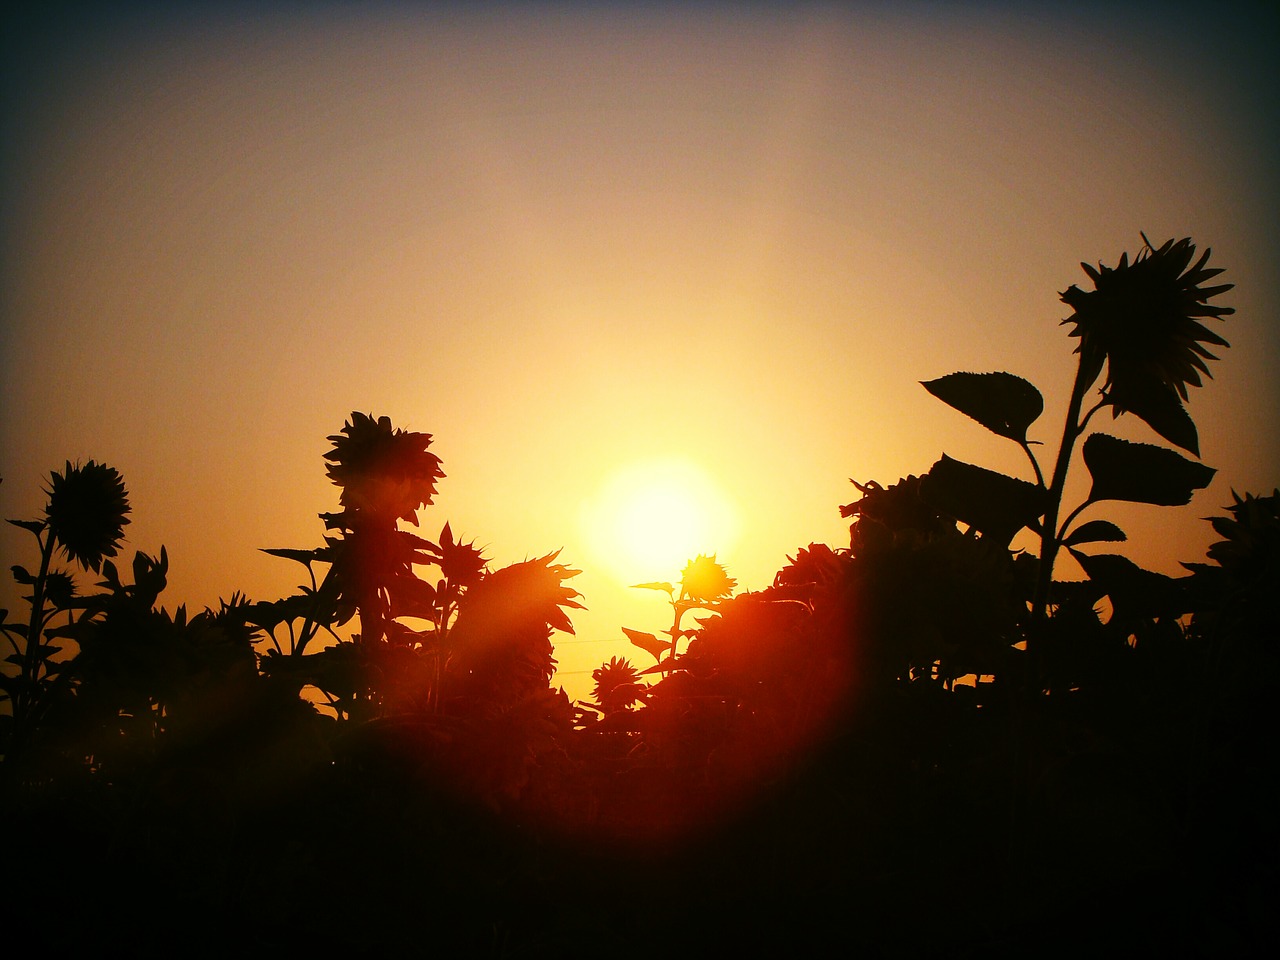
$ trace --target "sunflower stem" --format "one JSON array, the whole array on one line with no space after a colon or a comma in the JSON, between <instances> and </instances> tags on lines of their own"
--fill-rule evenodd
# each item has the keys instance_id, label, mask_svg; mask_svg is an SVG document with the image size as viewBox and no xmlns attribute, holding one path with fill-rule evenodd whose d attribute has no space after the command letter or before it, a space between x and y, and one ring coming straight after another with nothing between
<instances>
[{"instance_id":1,"label":"sunflower stem","mask_svg":"<svg viewBox=\"0 0 1280 960\"><path fill-rule=\"evenodd\" d=\"M56 544L56 539L52 531L46 529L44 539L41 543L41 562L38 574L32 587L31 608L26 645L22 659L22 676L25 682L14 701L14 722L17 733L14 740L20 742L24 724L34 709L36 697L36 682L40 661L39 651L43 645L45 592L49 569Z\"/></svg>"},{"instance_id":2,"label":"sunflower stem","mask_svg":"<svg viewBox=\"0 0 1280 960\"><path fill-rule=\"evenodd\" d=\"M1026 454L1033 468L1038 487L1045 488L1045 483L1040 466L1032 451L1028 442L1024 440L1019 443Z\"/></svg>"},{"instance_id":3,"label":"sunflower stem","mask_svg":"<svg viewBox=\"0 0 1280 960\"><path fill-rule=\"evenodd\" d=\"M1091 361L1086 353L1082 351L1067 410L1062 438L1051 481L1046 509L1041 528L1041 543L1036 587L1033 597L1028 644L1029 651L1035 656L1046 617L1052 583L1054 565L1061 541L1058 531L1058 517L1069 467L1075 444L1083 431L1087 419L1080 419L1084 396L1098 377L1100 364ZM1095 405L1089 416L1098 410Z\"/></svg>"},{"instance_id":4,"label":"sunflower stem","mask_svg":"<svg viewBox=\"0 0 1280 960\"><path fill-rule=\"evenodd\" d=\"M1067 531L1073 521L1086 509L1098 501L1087 499L1072 511L1062 523L1057 532L1057 540L1060 545L1065 540Z\"/></svg>"}]
</instances>

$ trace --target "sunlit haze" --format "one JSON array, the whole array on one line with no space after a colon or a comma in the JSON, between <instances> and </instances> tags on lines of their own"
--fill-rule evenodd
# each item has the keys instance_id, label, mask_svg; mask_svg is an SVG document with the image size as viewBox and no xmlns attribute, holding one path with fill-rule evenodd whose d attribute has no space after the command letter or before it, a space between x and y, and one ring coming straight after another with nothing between
<instances>
[{"instance_id":1,"label":"sunlit haze","mask_svg":"<svg viewBox=\"0 0 1280 960\"><path fill-rule=\"evenodd\" d=\"M9 40L4 128L2 518L38 517L48 472L76 459L111 463L125 476L134 509L126 549L171 555L166 606L205 607L237 591L268 600L293 591L299 568L258 548L317 546L338 494L323 472L327 440L356 409L432 435L446 475L421 527L433 538L445 522L499 565L560 550L589 609L575 612L576 636L555 638L562 681L572 697L590 693L590 671L612 655L635 657L620 628L661 629L669 619L662 594L627 589L636 580L675 581L691 556L714 553L745 590L766 587L788 554L813 541L848 546L839 506L858 497L848 480L891 482L948 455L1026 477L1023 452L930 397L919 383L958 370L1015 372L1039 385L1047 408L1031 434L1054 450L1074 367L1059 291L1087 282L1078 261L1114 263L1143 242L1190 236L1225 270L1235 314L1217 329L1232 343L1189 404L1214 481L1184 510L1136 506L1108 511L1129 533L1128 556L1171 575L1215 538L1201 518L1221 511L1233 491L1269 492L1280 480L1277 436L1276 79L1269 36L1230 3L1196 13L1154 5L636 5L298 5L183 7L29 23ZM30 535L5 527L4 565L31 561ZM1097 424L1132 440L1157 440L1143 424Z\"/></svg>"}]
</instances>

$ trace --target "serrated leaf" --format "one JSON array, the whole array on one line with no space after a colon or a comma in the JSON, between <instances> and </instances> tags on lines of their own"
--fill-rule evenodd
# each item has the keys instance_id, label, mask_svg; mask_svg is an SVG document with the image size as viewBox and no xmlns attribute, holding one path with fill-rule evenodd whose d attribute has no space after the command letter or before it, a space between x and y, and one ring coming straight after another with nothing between
<instances>
[{"instance_id":1,"label":"serrated leaf","mask_svg":"<svg viewBox=\"0 0 1280 960\"><path fill-rule=\"evenodd\" d=\"M23 585L31 585L35 583L35 577L28 572L24 566L14 564L11 568L12 575L16 583Z\"/></svg>"},{"instance_id":2,"label":"serrated leaf","mask_svg":"<svg viewBox=\"0 0 1280 960\"><path fill-rule=\"evenodd\" d=\"M1021 529L1034 521L1044 513L1045 492L1037 485L954 459L944 455L920 481L921 497L936 510L963 522L978 530L984 537L1005 547Z\"/></svg>"},{"instance_id":3,"label":"serrated leaf","mask_svg":"<svg viewBox=\"0 0 1280 960\"><path fill-rule=\"evenodd\" d=\"M1087 438L1083 446L1083 457L1094 481L1089 496L1090 501L1111 500L1173 506L1185 505L1190 502L1193 491L1207 486L1215 473L1214 469L1187 459L1174 451L1152 445L1131 442L1096 432Z\"/></svg>"},{"instance_id":4,"label":"serrated leaf","mask_svg":"<svg viewBox=\"0 0 1280 960\"><path fill-rule=\"evenodd\" d=\"M40 521L15 520L11 519L7 521L13 525L29 531L37 535L41 534L45 528L44 522Z\"/></svg>"},{"instance_id":5,"label":"serrated leaf","mask_svg":"<svg viewBox=\"0 0 1280 960\"><path fill-rule=\"evenodd\" d=\"M934 396L978 422L996 434L1022 443L1026 443L1026 431L1044 410L1043 398L1037 388L1023 378L1004 372L984 373L957 372L921 384Z\"/></svg>"},{"instance_id":6,"label":"serrated leaf","mask_svg":"<svg viewBox=\"0 0 1280 960\"><path fill-rule=\"evenodd\" d=\"M1122 542L1128 540L1125 534L1116 524L1103 520L1091 520L1081 525L1071 532L1063 542L1063 546L1072 546L1085 543L1102 542Z\"/></svg>"},{"instance_id":7,"label":"serrated leaf","mask_svg":"<svg viewBox=\"0 0 1280 960\"><path fill-rule=\"evenodd\" d=\"M1129 412L1141 419L1164 439L1199 457L1198 436L1195 425L1175 391L1159 381L1153 382L1140 380L1134 384L1130 384L1123 393L1113 388L1109 399L1113 405L1116 417L1121 412Z\"/></svg>"},{"instance_id":8,"label":"serrated leaf","mask_svg":"<svg viewBox=\"0 0 1280 960\"><path fill-rule=\"evenodd\" d=\"M669 651L671 647L670 642L661 640L653 634L622 627L622 630L632 644L646 651L657 660L661 661L663 654Z\"/></svg>"}]
</instances>

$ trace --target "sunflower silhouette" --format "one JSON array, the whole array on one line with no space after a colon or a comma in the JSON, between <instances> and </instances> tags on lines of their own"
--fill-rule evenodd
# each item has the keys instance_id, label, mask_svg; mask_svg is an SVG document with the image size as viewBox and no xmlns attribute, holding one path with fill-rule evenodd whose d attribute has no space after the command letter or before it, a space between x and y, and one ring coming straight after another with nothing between
<instances>
[{"instance_id":1,"label":"sunflower silhouette","mask_svg":"<svg viewBox=\"0 0 1280 960\"><path fill-rule=\"evenodd\" d=\"M735 578L728 577L725 567L716 562L715 554L709 557L700 555L688 562L682 573L681 594L683 598L696 601L713 601L727 597L731 594L737 582Z\"/></svg>"},{"instance_id":2,"label":"sunflower silhouette","mask_svg":"<svg viewBox=\"0 0 1280 960\"><path fill-rule=\"evenodd\" d=\"M593 693L596 703L606 715L629 710L643 697L644 684L640 681L636 668L626 659L621 659L615 656L591 673L595 682Z\"/></svg>"},{"instance_id":3,"label":"sunflower silhouette","mask_svg":"<svg viewBox=\"0 0 1280 960\"><path fill-rule=\"evenodd\" d=\"M418 508L432 503L437 481L444 477L439 457L427 451L433 435L394 428L388 417L375 418L354 411L340 433L329 437L334 447L325 456L328 477L341 488L340 503L348 510L403 519L416 525Z\"/></svg>"},{"instance_id":4,"label":"sunflower silhouette","mask_svg":"<svg viewBox=\"0 0 1280 960\"><path fill-rule=\"evenodd\" d=\"M1132 411L1166 439L1199 455L1195 427L1181 405L1188 397L1188 386L1202 386L1201 374L1212 377L1206 361L1219 359L1204 346L1229 347L1228 342L1199 321L1209 318L1220 319L1235 312L1233 308L1213 305L1207 302L1235 285L1202 286L1223 270L1206 268L1210 249L1190 266L1196 248L1189 238L1168 241L1155 250L1143 234L1145 248L1130 262L1126 252L1115 267L1080 264L1096 288L1087 292L1074 285L1059 296L1075 312L1061 323L1074 325L1069 335L1081 339L1077 350L1090 377L1096 377L1107 364L1103 393L1115 416Z\"/></svg>"},{"instance_id":5,"label":"sunflower silhouette","mask_svg":"<svg viewBox=\"0 0 1280 960\"><path fill-rule=\"evenodd\" d=\"M103 559L116 556L131 509L122 476L113 468L91 460L83 465L73 465L67 460L63 473L52 472L46 509L45 523L51 535L69 559L96 573L100 570Z\"/></svg>"}]
</instances>

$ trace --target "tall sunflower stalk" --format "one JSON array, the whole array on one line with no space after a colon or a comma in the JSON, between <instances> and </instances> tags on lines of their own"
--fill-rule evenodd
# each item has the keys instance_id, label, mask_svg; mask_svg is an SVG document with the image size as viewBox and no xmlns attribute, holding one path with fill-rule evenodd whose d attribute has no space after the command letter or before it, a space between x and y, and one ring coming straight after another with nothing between
<instances>
[{"instance_id":1,"label":"tall sunflower stalk","mask_svg":"<svg viewBox=\"0 0 1280 960\"><path fill-rule=\"evenodd\" d=\"M1103 433L1084 434L1098 411L1110 407L1114 418L1130 412L1149 425L1161 438L1199 458L1197 429L1184 407L1190 386L1201 386L1210 360L1218 359L1205 345L1227 347L1227 341L1200 322L1229 316L1234 310L1208 302L1234 285L1205 285L1222 270L1208 267L1209 249L1192 263L1196 248L1188 238L1153 247L1143 233L1144 246L1132 260L1124 253L1115 267L1081 265L1094 287L1089 291L1073 285L1059 296L1074 312L1061 323L1073 325L1069 335L1079 339L1077 368L1053 470L1046 481L1026 434L1043 409L1043 397L1029 381L1007 373L955 373L923 384L932 394L999 435L1018 442L1030 460L1035 477L1034 484L943 457L923 479L922 496L984 537L1007 544L1024 526L1039 535L1040 546L1026 642L1034 653L1053 605L1053 570L1064 546L1090 571L1090 557L1077 551L1081 545L1126 540L1123 530L1104 519L1075 523L1086 508L1108 499L1170 506L1189 503L1193 490L1205 488L1216 471L1166 448L1121 440ZM1086 499L1061 518L1067 476L1079 446L1093 483ZM1092 405L1087 401L1099 378L1104 378Z\"/></svg>"},{"instance_id":2,"label":"tall sunflower stalk","mask_svg":"<svg viewBox=\"0 0 1280 960\"><path fill-rule=\"evenodd\" d=\"M669 674L677 659L679 639L695 634L696 630L681 628L684 615L693 609L715 610L719 604L729 598L737 584L736 579L728 576L725 567L717 562L715 554L709 556L700 555L687 563L683 571L678 595L674 585L668 582L651 582L633 585L633 588L659 590L668 594L673 613L673 625L664 632L670 640L660 640L654 634L623 627L623 631L632 644L650 653L659 663L645 673L659 670L664 676Z\"/></svg>"},{"instance_id":3,"label":"tall sunflower stalk","mask_svg":"<svg viewBox=\"0 0 1280 960\"><path fill-rule=\"evenodd\" d=\"M12 704L11 734L2 750L8 758L19 752L39 720L60 667L53 659L61 649L54 645L51 624L61 612L71 617L75 604L75 585L70 573L52 568L56 550L86 571L99 572L107 558L116 556L131 509L123 479L114 468L91 461L83 465L67 463L63 472L51 471L44 517L39 520L13 520L9 522L35 535L41 560L34 575L18 564L11 569L17 583L30 588L27 623L2 623L0 629L15 651L9 661L18 665L18 676L0 675L0 691Z\"/></svg>"},{"instance_id":4,"label":"tall sunflower stalk","mask_svg":"<svg viewBox=\"0 0 1280 960\"><path fill-rule=\"evenodd\" d=\"M1206 267L1211 250L1207 249L1188 270L1196 249L1189 239L1169 240L1155 250L1143 233L1144 246L1131 264L1124 253L1116 268L1080 264L1095 288L1086 292L1073 285L1060 297L1074 312L1061 323L1074 325L1069 335L1080 340L1076 350L1079 359L1040 534L1040 567L1032 608L1032 624L1043 621L1050 598L1053 567L1071 524L1085 508L1098 500L1096 476L1094 490L1059 526L1058 517L1072 454L1090 419L1102 408L1111 406L1114 419L1127 412L1135 414L1166 440L1199 457L1198 431L1183 405L1188 399L1188 386L1202 386L1201 375L1212 377L1206 361L1219 359L1203 345L1229 346L1228 342L1199 322L1207 318L1220 319L1235 312L1233 308L1211 305L1208 300L1233 288L1233 284L1201 285L1224 271ZM1084 400L1106 365L1106 376L1097 401L1081 416ZM1213 472L1196 474L1207 483Z\"/></svg>"}]
</instances>

